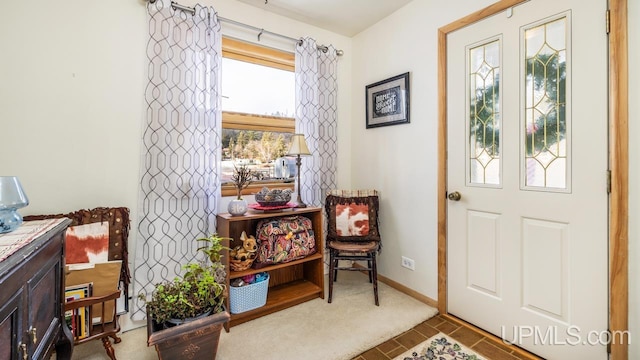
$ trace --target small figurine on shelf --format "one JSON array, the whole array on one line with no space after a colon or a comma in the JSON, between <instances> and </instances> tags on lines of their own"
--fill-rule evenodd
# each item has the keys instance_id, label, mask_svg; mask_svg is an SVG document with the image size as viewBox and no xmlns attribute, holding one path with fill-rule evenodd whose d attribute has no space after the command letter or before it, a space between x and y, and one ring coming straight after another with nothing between
<instances>
[{"instance_id":1,"label":"small figurine on shelf","mask_svg":"<svg viewBox=\"0 0 640 360\"><path fill-rule=\"evenodd\" d=\"M230 251L230 266L233 271L242 271L248 269L253 263L255 259L257 250L257 243L255 237L251 235L247 236L246 232L244 230L240 237L242 244L235 247Z\"/></svg>"}]
</instances>

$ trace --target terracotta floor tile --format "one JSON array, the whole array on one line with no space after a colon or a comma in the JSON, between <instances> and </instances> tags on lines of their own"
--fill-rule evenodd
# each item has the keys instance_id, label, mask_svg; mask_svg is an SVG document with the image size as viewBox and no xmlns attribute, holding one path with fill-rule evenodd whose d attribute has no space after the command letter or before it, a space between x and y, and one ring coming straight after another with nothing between
<instances>
[{"instance_id":1,"label":"terracotta floor tile","mask_svg":"<svg viewBox=\"0 0 640 360\"><path fill-rule=\"evenodd\" d=\"M405 348L401 346L394 350L386 354L390 359L392 359L398 356L408 350L408 349Z\"/></svg>"},{"instance_id":2,"label":"terracotta floor tile","mask_svg":"<svg viewBox=\"0 0 640 360\"><path fill-rule=\"evenodd\" d=\"M483 340L476 344L471 349L486 357L491 360L519 360L515 356Z\"/></svg>"},{"instance_id":3,"label":"terracotta floor tile","mask_svg":"<svg viewBox=\"0 0 640 360\"><path fill-rule=\"evenodd\" d=\"M451 333L460 327L460 326L447 321L444 321L444 322L434 327L445 334L449 334Z\"/></svg>"},{"instance_id":4,"label":"terracotta floor tile","mask_svg":"<svg viewBox=\"0 0 640 360\"><path fill-rule=\"evenodd\" d=\"M496 337L491 337L493 338L487 338L486 341L491 344L507 352L511 353L515 350L516 346L514 345L509 345L504 343L500 338Z\"/></svg>"},{"instance_id":5,"label":"terracotta floor tile","mask_svg":"<svg viewBox=\"0 0 640 360\"><path fill-rule=\"evenodd\" d=\"M377 346L378 349L382 352L386 354L387 354L395 349L400 348L402 347L400 343L398 343L395 339L391 339Z\"/></svg>"},{"instance_id":6,"label":"terracotta floor tile","mask_svg":"<svg viewBox=\"0 0 640 360\"><path fill-rule=\"evenodd\" d=\"M456 330L450 334L451 337L466 346L470 347L474 345L479 341L484 338L482 335L468 328L465 327L461 327Z\"/></svg>"},{"instance_id":7,"label":"terracotta floor tile","mask_svg":"<svg viewBox=\"0 0 640 360\"><path fill-rule=\"evenodd\" d=\"M411 330L395 338L395 340L403 346L408 349L422 342L428 338L419 332L414 330Z\"/></svg>"},{"instance_id":8,"label":"terracotta floor tile","mask_svg":"<svg viewBox=\"0 0 640 360\"><path fill-rule=\"evenodd\" d=\"M362 354L358 357L367 360L389 360L389 357L388 357L378 349L377 348L373 348Z\"/></svg>"},{"instance_id":9,"label":"terracotta floor tile","mask_svg":"<svg viewBox=\"0 0 640 360\"><path fill-rule=\"evenodd\" d=\"M431 318L424 322L427 323L429 325L434 327L439 324L445 321L443 318L438 315Z\"/></svg>"},{"instance_id":10,"label":"terracotta floor tile","mask_svg":"<svg viewBox=\"0 0 640 360\"><path fill-rule=\"evenodd\" d=\"M439 330L429 325L425 322L423 322L415 327L414 329L419 332L426 336L427 338L431 337L435 335L439 332Z\"/></svg>"}]
</instances>

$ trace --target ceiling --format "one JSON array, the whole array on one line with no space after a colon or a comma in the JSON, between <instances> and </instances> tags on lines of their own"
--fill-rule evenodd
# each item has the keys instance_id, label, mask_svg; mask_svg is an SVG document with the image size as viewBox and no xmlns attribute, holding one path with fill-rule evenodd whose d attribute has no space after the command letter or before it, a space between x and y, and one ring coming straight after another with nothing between
<instances>
[{"instance_id":1,"label":"ceiling","mask_svg":"<svg viewBox=\"0 0 640 360\"><path fill-rule=\"evenodd\" d=\"M413 0L238 0L238 1L278 14L340 34L351 37L364 30Z\"/></svg>"}]
</instances>

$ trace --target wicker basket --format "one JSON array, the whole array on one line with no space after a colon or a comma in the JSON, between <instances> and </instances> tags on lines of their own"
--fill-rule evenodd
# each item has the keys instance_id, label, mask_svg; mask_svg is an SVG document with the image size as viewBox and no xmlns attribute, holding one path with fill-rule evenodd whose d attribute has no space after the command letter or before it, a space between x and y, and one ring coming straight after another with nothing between
<instances>
[{"instance_id":1,"label":"wicker basket","mask_svg":"<svg viewBox=\"0 0 640 360\"><path fill-rule=\"evenodd\" d=\"M249 269L252 265L255 259L255 257L244 260L230 259L229 262L230 269L233 271L243 271Z\"/></svg>"},{"instance_id":2,"label":"wicker basket","mask_svg":"<svg viewBox=\"0 0 640 360\"><path fill-rule=\"evenodd\" d=\"M264 306L266 303L268 289L268 285L270 276L267 273L267 277L265 280L251 284L239 287L230 286L230 293L229 297L230 303L230 311L232 314L236 314L248 311Z\"/></svg>"}]
</instances>

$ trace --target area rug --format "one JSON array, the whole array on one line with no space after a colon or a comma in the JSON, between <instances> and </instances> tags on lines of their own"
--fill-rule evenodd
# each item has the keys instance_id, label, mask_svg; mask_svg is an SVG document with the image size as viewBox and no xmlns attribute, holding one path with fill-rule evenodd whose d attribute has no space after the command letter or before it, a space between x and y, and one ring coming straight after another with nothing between
<instances>
[{"instance_id":1,"label":"area rug","mask_svg":"<svg viewBox=\"0 0 640 360\"><path fill-rule=\"evenodd\" d=\"M461 345L456 341L450 338L446 335L442 333L437 334L395 358L393 360L477 360L487 360L480 356L473 351Z\"/></svg>"}]
</instances>

